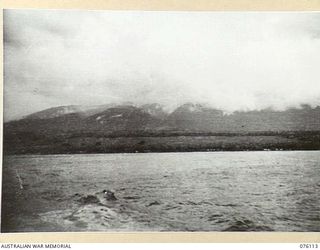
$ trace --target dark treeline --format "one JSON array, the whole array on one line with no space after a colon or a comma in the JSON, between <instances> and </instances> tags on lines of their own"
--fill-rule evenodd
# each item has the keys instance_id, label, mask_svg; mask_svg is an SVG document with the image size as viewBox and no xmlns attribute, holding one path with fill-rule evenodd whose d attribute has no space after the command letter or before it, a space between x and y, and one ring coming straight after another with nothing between
<instances>
[{"instance_id":1,"label":"dark treeline","mask_svg":"<svg viewBox=\"0 0 320 250\"><path fill-rule=\"evenodd\" d=\"M185 132L179 131L175 132L151 133L142 133L141 131L133 133L122 132L112 133L102 133L98 134L92 133L68 133L52 135L19 132L19 133L4 136L4 152L8 154L56 154L79 153L111 153L154 152L180 152L203 151L231 151L254 150L320 150L320 131L263 132L237 133L215 133Z\"/></svg>"},{"instance_id":2,"label":"dark treeline","mask_svg":"<svg viewBox=\"0 0 320 250\"><path fill-rule=\"evenodd\" d=\"M145 130L141 131L118 131L109 133L104 131L98 132L89 132L73 133L69 133L68 138L87 137L104 137L108 138L127 137L166 137L187 136L197 136L201 137L212 136L270 136L274 135L285 136L310 136L320 134L320 131L271 131L243 132L212 132L196 131L198 132L192 131L148 131Z\"/></svg>"}]
</instances>

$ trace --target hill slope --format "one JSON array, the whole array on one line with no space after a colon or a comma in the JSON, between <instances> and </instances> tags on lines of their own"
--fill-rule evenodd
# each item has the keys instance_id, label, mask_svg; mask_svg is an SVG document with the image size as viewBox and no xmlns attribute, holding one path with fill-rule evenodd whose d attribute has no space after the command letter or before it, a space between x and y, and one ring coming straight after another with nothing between
<instances>
[{"instance_id":1,"label":"hill slope","mask_svg":"<svg viewBox=\"0 0 320 250\"><path fill-rule=\"evenodd\" d=\"M218 110L198 104L187 103L179 107L170 114L165 113L160 105L155 104L145 105L138 107L127 105L118 106L112 105L104 105L85 109L78 106L68 106L53 108L32 114L20 120L4 123L4 150L8 153L69 153L92 152L123 152L174 151L221 150L261 150L266 148L275 149L320 149L320 107L312 108L306 105L299 109L291 109L284 111L263 110L261 111L237 112L228 115Z\"/></svg>"}]
</instances>

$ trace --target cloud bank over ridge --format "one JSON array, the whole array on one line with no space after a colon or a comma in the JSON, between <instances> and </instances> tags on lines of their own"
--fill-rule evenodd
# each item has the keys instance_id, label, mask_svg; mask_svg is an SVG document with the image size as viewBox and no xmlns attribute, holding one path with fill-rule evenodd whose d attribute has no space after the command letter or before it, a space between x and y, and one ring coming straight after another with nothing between
<instances>
[{"instance_id":1,"label":"cloud bank over ridge","mask_svg":"<svg viewBox=\"0 0 320 250\"><path fill-rule=\"evenodd\" d=\"M72 11L50 10L4 10L4 98L5 102L4 111L5 120L14 119L30 113L54 106L75 104L82 105L129 102L140 104L157 102L165 106L168 111L185 102L200 102L226 111L262 109L269 107L282 110L288 107L297 107L301 104L320 105L320 13L314 12L293 13L287 12L186 12L122 11Z\"/></svg>"}]
</instances>

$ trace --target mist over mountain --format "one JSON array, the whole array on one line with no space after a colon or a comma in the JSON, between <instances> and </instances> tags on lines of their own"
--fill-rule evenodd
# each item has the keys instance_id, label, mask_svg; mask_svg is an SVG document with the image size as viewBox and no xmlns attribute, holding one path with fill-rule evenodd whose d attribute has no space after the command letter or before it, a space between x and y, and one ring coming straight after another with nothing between
<instances>
[{"instance_id":1,"label":"mist over mountain","mask_svg":"<svg viewBox=\"0 0 320 250\"><path fill-rule=\"evenodd\" d=\"M119 103L130 102L140 106L155 103L161 104L166 112L173 112L186 103L204 103L212 109L222 110L224 112L265 110L269 107L277 111L283 111L289 108L299 108L301 104L307 104L314 108L320 104L320 59L319 55L320 47L320 14L315 12L231 12L101 11L51 10L4 10L4 121L10 121L44 109L72 104L80 106L98 106L107 103Z\"/></svg>"},{"instance_id":2,"label":"mist over mountain","mask_svg":"<svg viewBox=\"0 0 320 250\"><path fill-rule=\"evenodd\" d=\"M285 111L276 111L269 109L258 111L236 112L228 114L220 110L211 108L201 104L187 103L180 106L172 112L166 112L161 105L153 103L148 105L136 106L126 104L122 105L109 104L96 107L65 106L52 108L29 115L22 119L4 123L4 152L17 154L30 153L42 153L46 154L59 153L87 153L171 151L246 150L281 149L320 149L320 107L312 108L306 104L298 109L292 108Z\"/></svg>"},{"instance_id":3,"label":"mist over mountain","mask_svg":"<svg viewBox=\"0 0 320 250\"><path fill-rule=\"evenodd\" d=\"M55 107L31 114L22 119L4 124L6 129L14 129L24 131L33 130L48 131L52 130L73 131L102 131L106 133L111 133L115 131L138 131L153 130L157 131L161 130L205 132L246 132L271 131L275 132L284 131L316 131L320 130L320 107L313 108L308 105L301 106L299 109L293 108L283 111L275 111L271 109L267 109L258 111L238 111L233 113L227 114L220 110L211 108L202 104L187 103L180 106L172 112L166 112L161 105L154 103L152 104L138 106L109 104L92 107L78 106L74 105L68 106Z\"/></svg>"},{"instance_id":4,"label":"mist over mountain","mask_svg":"<svg viewBox=\"0 0 320 250\"><path fill-rule=\"evenodd\" d=\"M275 150L320 149L320 69L320 14L315 12L219 12L145 11L20 10L4 10L4 151L13 154L25 154L139 152L238 150Z\"/></svg>"}]
</instances>

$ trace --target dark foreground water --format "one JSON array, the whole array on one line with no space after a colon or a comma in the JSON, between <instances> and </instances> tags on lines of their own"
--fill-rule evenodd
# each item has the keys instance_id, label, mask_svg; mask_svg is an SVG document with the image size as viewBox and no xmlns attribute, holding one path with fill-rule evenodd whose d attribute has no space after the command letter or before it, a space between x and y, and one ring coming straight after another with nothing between
<instances>
[{"instance_id":1,"label":"dark foreground water","mask_svg":"<svg viewBox=\"0 0 320 250\"><path fill-rule=\"evenodd\" d=\"M320 187L320 151L287 151L285 152L239 152L171 153L75 155L8 156L4 159L3 182L2 231L320 231L320 205L319 201ZM106 201L102 193L104 189L114 190L117 201Z\"/></svg>"}]
</instances>

